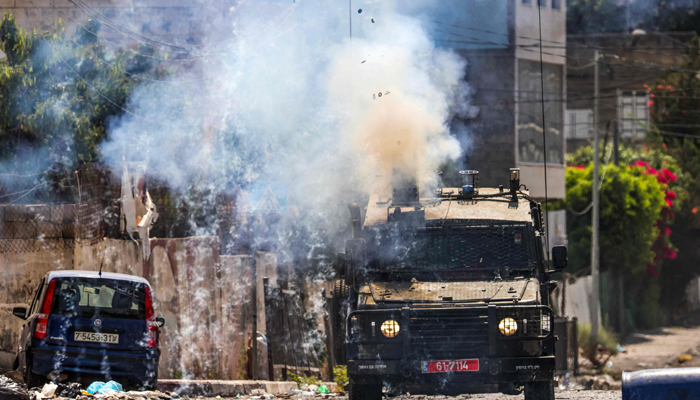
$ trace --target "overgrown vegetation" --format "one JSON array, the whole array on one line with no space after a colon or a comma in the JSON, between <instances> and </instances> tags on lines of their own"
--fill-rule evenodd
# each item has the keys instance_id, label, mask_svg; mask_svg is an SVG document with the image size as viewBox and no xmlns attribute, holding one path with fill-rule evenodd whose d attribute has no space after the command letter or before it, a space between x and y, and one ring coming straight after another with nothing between
<instances>
[{"instance_id":1,"label":"overgrown vegetation","mask_svg":"<svg viewBox=\"0 0 700 400\"><path fill-rule=\"evenodd\" d=\"M348 384L349 380L347 374L347 365L336 365L333 370L334 374L333 380L337 384L339 389L341 390Z\"/></svg>"},{"instance_id":2,"label":"overgrown vegetation","mask_svg":"<svg viewBox=\"0 0 700 400\"><path fill-rule=\"evenodd\" d=\"M316 378L303 376L304 375L299 375L292 372L288 372L288 374L289 380L295 382L300 385L315 385L319 386L322 382Z\"/></svg>"},{"instance_id":3,"label":"overgrown vegetation","mask_svg":"<svg viewBox=\"0 0 700 400\"><path fill-rule=\"evenodd\" d=\"M109 120L124 114L128 97L137 85L149 79L158 80L164 73L159 67L152 48L142 48L137 52L114 52L98 40L99 24L90 20L83 26L77 27L75 33L66 31L59 19L53 31L44 33L27 32L18 27L12 14L6 12L0 25L0 40L7 59L0 67L0 173L4 174L1 183L0 194L9 194L36 187L27 198L36 200L71 201L75 195L66 181L72 179L72 172L78 164L100 161L99 145L106 137ZM2 201L11 202L20 196L8 196Z\"/></svg>"},{"instance_id":4,"label":"overgrown vegetation","mask_svg":"<svg viewBox=\"0 0 700 400\"><path fill-rule=\"evenodd\" d=\"M598 331L598 343L593 343L591 334L592 332L590 324L578 324L577 334L578 346L582 349L584 356L590 360L596 368L602 368L610 357L617 354L618 338L614 333L601 325Z\"/></svg>"}]
</instances>

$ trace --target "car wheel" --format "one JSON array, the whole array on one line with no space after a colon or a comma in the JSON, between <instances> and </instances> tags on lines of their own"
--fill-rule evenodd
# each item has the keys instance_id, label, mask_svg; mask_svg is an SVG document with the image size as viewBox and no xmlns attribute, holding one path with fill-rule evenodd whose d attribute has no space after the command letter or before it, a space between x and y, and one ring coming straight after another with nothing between
<instances>
[{"instance_id":1,"label":"car wheel","mask_svg":"<svg viewBox=\"0 0 700 400\"><path fill-rule=\"evenodd\" d=\"M525 400L555 400L554 391L554 385L552 380L547 381L539 381L529 382L525 384Z\"/></svg>"},{"instance_id":2,"label":"car wheel","mask_svg":"<svg viewBox=\"0 0 700 400\"><path fill-rule=\"evenodd\" d=\"M157 390L157 379L149 379L149 380L141 382L140 386L137 390L144 391L153 391Z\"/></svg>"},{"instance_id":3,"label":"car wheel","mask_svg":"<svg viewBox=\"0 0 700 400\"><path fill-rule=\"evenodd\" d=\"M379 400L383 398L382 388L382 384L359 384L352 381L349 386L349 393L348 400Z\"/></svg>"}]
</instances>

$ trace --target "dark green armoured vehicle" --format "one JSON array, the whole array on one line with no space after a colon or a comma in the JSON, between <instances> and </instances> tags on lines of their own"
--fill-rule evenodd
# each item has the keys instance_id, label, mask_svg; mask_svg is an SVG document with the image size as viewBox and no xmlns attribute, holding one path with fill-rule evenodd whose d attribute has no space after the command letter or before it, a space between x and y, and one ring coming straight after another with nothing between
<instances>
[{"instance_id":1,"label":"dark green armoured vehicle","mask_svg":"<svg viewBox=\"0 0 700 400\"><path fill-rule=\"evenodd\" d=\"M463 188L440 189L432 197L420 198L416 188L394 188L392 198L371 197L364 212L355 204L350 205L354 238L347 240L345 253L339 255L338 272L342 279L335 282L333 319L336 363L347 363L351 400L380 398L383 392L443 394L494 391L514 394L524 389L526 399L554 399L553 375L555 370L553 324L554 315L549 305L550 293L554 286L549 280L549 274L566 267L566 248L554 247L550 261L546 253L542 207L520 188L519 169L512 169L509 188L478 188L478 172L462 171L465 181Z\"/></svg>"}]
</instances>

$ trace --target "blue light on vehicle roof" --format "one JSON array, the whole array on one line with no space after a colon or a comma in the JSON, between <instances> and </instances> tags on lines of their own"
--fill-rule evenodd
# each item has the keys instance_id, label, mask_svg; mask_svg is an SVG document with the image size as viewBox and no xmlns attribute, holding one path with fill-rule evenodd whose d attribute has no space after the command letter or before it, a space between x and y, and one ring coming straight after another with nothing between
<instances>
[{"instance_id":1,"label":"blue light on vehicle roof","mask_svg":"<svg viewBox=\"0 0 700 400\"><path fill-rule=\"evenodd\" d=\"M462 186L462 192L465 193L472 193L474 192L474 188L473 185L466 185Z\"/></svg>"}]
</instances>

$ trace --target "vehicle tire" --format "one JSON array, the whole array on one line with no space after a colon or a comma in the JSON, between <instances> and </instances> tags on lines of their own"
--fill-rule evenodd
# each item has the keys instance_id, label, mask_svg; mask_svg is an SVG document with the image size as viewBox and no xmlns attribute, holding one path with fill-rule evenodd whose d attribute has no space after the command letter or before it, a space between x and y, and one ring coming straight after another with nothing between
<instances>
[{"instance_id":1,"label":"vehicle tire","mask_svg":"<svg viewBox=\"0 0 700 400\"><path fill-rule=\"evenodd\" d=\"M24 379L28 389L37 388L41 388L49 380L44 376L36 374L31 371L32 365L31 358L27 357L25 369Z\"/></svg>"},{"instance_id":2,"label":"vehicle tire","mask_svg":"<svg viewBox=\"0 0 700 400\"><path fill-rule=\"evenodd\" d=\"M383 389L381 384L359 384L351 382L349 386L349 393L348 400L381 400L383 397L382 389Z\"/></svg>"},{"instance_id":3,"label":"vehicle tire","mask_svg":"<svg viewBox=\"0 0 700 400\"><path fill-rule=\"evenodd\" d=\"M347 365L346 322L348 309L349 293L350 289L343 280L335 280L332 303L332 311L333 341L335 361L337 365Z\"/></svg>"},{"instance_id":4,"label":"vehicle tire","mask_svg":"<svg viewBox=\"0 0 700 400\"><path fill-rule=\"evenodd\" d=\"M551 380L547 381L539 381L527 382L525 385L525 400L555 400L554 391L554 382Z\"/></svg>"}]
</instances>

